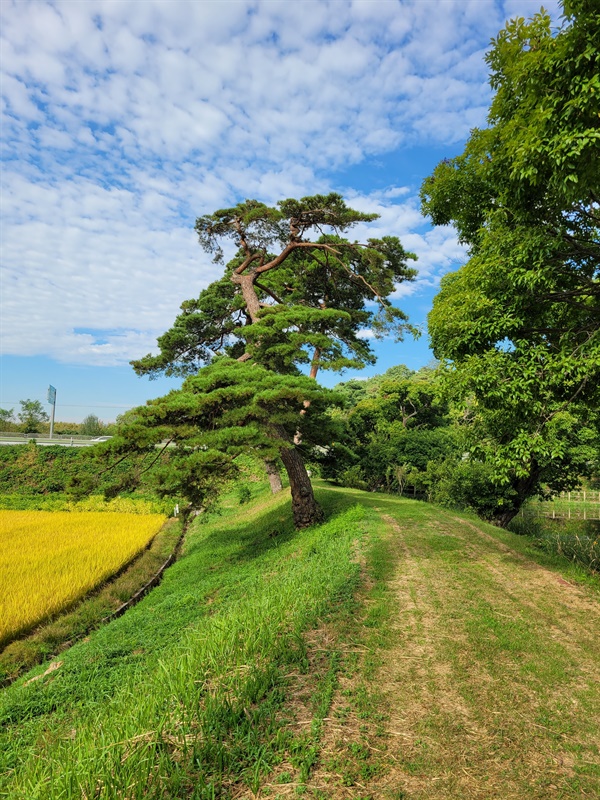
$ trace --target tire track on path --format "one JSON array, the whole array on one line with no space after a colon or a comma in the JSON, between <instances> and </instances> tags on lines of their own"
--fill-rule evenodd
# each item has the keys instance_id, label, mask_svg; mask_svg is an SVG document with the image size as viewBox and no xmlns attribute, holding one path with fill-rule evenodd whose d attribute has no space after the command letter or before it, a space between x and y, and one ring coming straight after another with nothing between
<instances>
[{"instance_id":1,"label":"tire track on path","mask_svg":"<svg viewBox=\"0 0 600 800\"><path fill-rule=\"evenodd\" d=\"M381 773L349 787L327 768L335 754L368 740L362 720L346 711L344 729L332 728L323 738L323 753L310 785L316 796L331 798L404 798L408 800L507 800L598 797L600 769L598 746L600 739L600 608L592 594L511 549L477 525L432 507L414 515L408 506L399 504L396 516L377 511L387 524L389 552L397 567L387 585L394 609L391 625L393 641L370 684L386 716ZM343 681L328 717L339 719L358 680L356 676ZM370 725L370 742L381 750L382 741Z\"/></svg>"}]
</instances>

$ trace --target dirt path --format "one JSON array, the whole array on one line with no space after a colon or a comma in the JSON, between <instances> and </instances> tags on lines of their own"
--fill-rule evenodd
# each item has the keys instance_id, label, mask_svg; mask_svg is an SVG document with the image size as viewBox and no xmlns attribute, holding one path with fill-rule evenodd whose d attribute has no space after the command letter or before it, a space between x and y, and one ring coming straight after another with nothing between
<instances>
[{"instance_id":1,"label":"dirt path","mask_svg":"<svg viewBox=\"0 0 600 800\"><path fill-rule=\"evenodd\" d=\"M387 524L389 554L396 564L387 588L392 610L390 642L380 658L342 678L324 729L319 767L312 772L307 788L309 796L324 798L388 798L392 800L535 800L600 797L600 603L590 591L573 585L501 543L482 526L430 507L415 515L413 507L389 504L377 510Z\"/></svg>"}]
</instances>

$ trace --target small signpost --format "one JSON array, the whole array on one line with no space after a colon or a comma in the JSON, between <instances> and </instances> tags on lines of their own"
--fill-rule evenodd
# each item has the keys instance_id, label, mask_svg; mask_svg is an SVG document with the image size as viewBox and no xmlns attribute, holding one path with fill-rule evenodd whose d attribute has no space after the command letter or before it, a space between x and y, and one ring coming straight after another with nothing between
<instances>
[{"instance_id":1,"label":"small signpost","mask_svg":"<svg viewBox=\"0 0 600 800\"><path fill-rule=\"evenodd\" d=\"M54 424L55 415L56 399L56 389L50 384L48 388L47 398L47 402L52 405L52 408L50 424L50 431L49 438L52 439L53 438Z\"/></svg>"}]
</instances>

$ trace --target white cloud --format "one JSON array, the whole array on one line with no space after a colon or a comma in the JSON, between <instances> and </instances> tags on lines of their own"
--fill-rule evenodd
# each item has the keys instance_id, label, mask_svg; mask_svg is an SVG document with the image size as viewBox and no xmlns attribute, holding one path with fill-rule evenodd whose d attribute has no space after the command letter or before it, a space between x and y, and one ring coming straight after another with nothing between
<instances>
[{"instance_id":1,"label":"white cloud","mask_svg":"<svg viewBox=\"0 0 600 800\"><path fill-rule=\"evenodd\" d=\"M469 21L467 13L456 14L462 26L454 22L443 2L436 13L423 18L422 4L374 2L362 6L341 2L304 5L261 3L249 18L246 14L251 5L236 2L230 15L210 13L211 4L161 4L98 3L43 5L39 20L33 10L5 13L9 53L5 59L7 73L29 77L32 97L47 104L47 114L68 129L88 120L113 127L116 147L131 145L131 138L121 132L132 132L138 150L178 158L198 149L210 151L232 144L254 160L259 142L259 156L268 162L302 154L318 167L330 159L343 160L394 146L407 126L415 132L427 131L428 106L439 111L461 110L474 90L485 86L485 70L458 80L455 92L447 91L446 79L469 54L463 36ZM457 117L452 129L431 126L432 139L452 141L466 130ZM405 49L399 51L386 26L395 18L402 20L401 40L406 39ZM197 27L182 18L183 10L197 12L197 6L204 7ZM320 147L306 148L307 138L318 136ZM96 15L102 20L102 31L92 22ZM37 17L26 34L29 17ZM442 79L423 84L423 77Z\"/></svg>"},{"instance_id":2,"label":"white cloud","mask_svg":"<svg viewBox=\"0 0 600 800\"><path fill-rule=\"evenodd\" d=\"M377 334L371 329L362 329L357 334L357 338L366 340L371 339L375 339Z\"/></svg>"},{"instance_id":3,"label":"white cloud","mask_svg":"<svg viewBox=\"0 0 600 800\"><path fill-rule=\"evenodd\" d=\"M401 0L321 0L296 4L275 0L241 0L231 3L144 0L88 0L84 3L15 0L1 4L2 126L6 164L2 174L3 248L2 302L4 353L18 354L46 353L64 361L116 364L147 352L156 336L171 323L181 300L199 292L217 273L196 244L193 226L195 216L252 195L272 204L282 197L326 192L340 183L334 171L384 155L401 145L446 145L459 141L484 120L489 98L483 51L507 14L535 12L533 0L472 0ZM450 230L429 231L420 216L413 188L398 175L389 175L388 186L367 194L346 190L351 205L382 214L379 221L356 235L396 234L419 255L417 284L399 287L398 297L439 280L439 276L465 255ZM80 329L106 332L100 344L98 336Z\"/></svg>"}]
</instances>

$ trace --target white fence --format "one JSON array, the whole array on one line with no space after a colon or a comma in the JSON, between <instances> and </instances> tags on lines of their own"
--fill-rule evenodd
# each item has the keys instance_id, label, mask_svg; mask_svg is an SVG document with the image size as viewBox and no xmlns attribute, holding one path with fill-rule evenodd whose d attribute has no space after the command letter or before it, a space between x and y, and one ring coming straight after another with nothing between
<instances>
[{"instance_id":1,"label":"white fence","mask_svg":"<svg viewBox=\"0 0 600 800\"><path fill-rule=\"evenodd\" d=\"M561 492L559 496L561 500L566 500L569 502L600 503L600 491L592 490L576 490L578 491Z\"/></svg>"},{"instance_id":2,"label":"white fence","mask_svg":"<svg viewBox=\"0 0 600 800\"><path fill-rule=\"evenodd\" d=\"M521 509L520 516L530 516L541 517L560 520L560 519L591 520L600 521L600 507L596 508L570 508L558 510L554 508L547 508L543 511L541 506L533 507L530 506L524 509Z\"/></svg>"},{"instance_id":3,"label":"white fence","mask_svg":"<svg viewBox=\"0 0 600 800\"><path fill-rule=\"evenodd\" d=\"M553 501L545 502L531 502L521 509L520 516L528 516L543 517L549 519L600 520L600 491L596 490L580 490L560 493Z\"/></svg>"}]
</instances>

